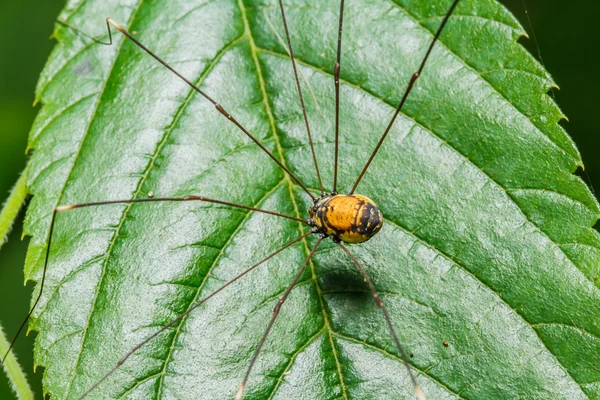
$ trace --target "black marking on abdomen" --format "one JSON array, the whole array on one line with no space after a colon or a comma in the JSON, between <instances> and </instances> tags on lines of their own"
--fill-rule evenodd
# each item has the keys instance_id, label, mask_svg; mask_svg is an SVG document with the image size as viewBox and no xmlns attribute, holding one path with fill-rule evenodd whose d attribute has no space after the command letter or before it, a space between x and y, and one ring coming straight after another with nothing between
<instances>
[{"instance_id":1,"label":"black marking on abdomen","mask_svg":"<svg viewBox=\"0 0 600 400\"><path fill-rule=\"evenodd\" d=\"M360 221L357 228L358 228L357 232L364 235L370 236L375 230L376 232L377 227L381 222L380 214L377 209L373 204L367 203L362 204L364 207Z\"/></svg>"}]
</instances>

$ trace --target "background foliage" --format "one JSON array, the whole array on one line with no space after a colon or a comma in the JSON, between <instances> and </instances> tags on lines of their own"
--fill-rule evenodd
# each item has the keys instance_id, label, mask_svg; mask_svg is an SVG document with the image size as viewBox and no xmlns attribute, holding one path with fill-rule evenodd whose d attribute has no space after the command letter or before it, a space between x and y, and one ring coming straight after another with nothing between
<instances>
[{"instance_id":1,"label":"background foliage","mask_svg":"<svg viewBox=\"0 0 600 400\"><path fill-rule=\"evenodd\" d=\"M25 150L29 131L38 108L33 106L35 84L53 46L55 41L49 40L55 18L64 4L64 0L37 0L34 7L30 2L15 0L1 0L0 5L0 14L4 17L0 29L0 202L4 202L9 192L26 164ZM22 217L16 223L8 242L0 251L0 322L9 336L17 330L28 309L33 283L23 288L23 268L28 240L21 241ZM33 391L38 394L42 393L41 384L41 368L32 378L33 362L32 352L34 335L22 337L16 347L18 359L26 372ZM0 377L0 399L10 399L15 398L3 373Z\"/></svg>"},{"instance_id":2,"label":"background foliage","mask_svg":"<svg viewBox=\"0 0 600 400\"><path fill-rule=\"evenodd\" d=\"M565 126L579 147L593 187L600 190L600 158L595 154L600 145L600 136L595 133L596 119L596 107L600 102L600 82L596 70L599 53L593 47L595 19L600 9L600 4L581 0L566 2L558 0L525 0L544 62L561 89L555 93L558 104L570 120ZM0 28L0 93L0 199L4 199L25 165L26 159L23 151L31 123L36 111L31 105L36 81L53 43L48 37L52 30L54 19L64 2L60 0L37 1L35 7L16 0L5 1L0 4L0 14L6 17ZM32 284L25 289L22 285L22 269L27 243L19 241L22 222L18 222L9 242L0 253L0 316L2 324L9 335L14 332L27 310ZM21 340L16 349L24 368L30 375L32 370L31 352L32 336L25 340ZM504 4L515 14L531 34L531 29L524 14L522 0L503 0ZM12 398L5 379L0 379L0 398ZM41 375L38 370L33 383L34 392L41 393L39 379ZM525 40L524 44L537 54L533 40Z\"/></svg>"}]
</instances>

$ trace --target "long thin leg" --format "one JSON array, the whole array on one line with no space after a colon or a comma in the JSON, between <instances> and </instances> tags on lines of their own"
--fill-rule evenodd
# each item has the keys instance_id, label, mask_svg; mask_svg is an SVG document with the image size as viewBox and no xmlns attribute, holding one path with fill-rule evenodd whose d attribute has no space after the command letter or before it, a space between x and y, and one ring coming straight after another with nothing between
<instances>
[{"instance_id":1,"label":"long thin leg","mask_svg":"<svg viewBox=\"0 0 600 400\"><path fill-rule=\"evenodd\" d=\"M48 245L46 249L44 266L43 271L42 278L40 282L40 290L38 295L33 305L11 341L11 342L6 352L3 356L0 364L4 364L5 361L8 356L21 332L25 326L27 322L31 316L41 297L44 287L46 275L47 265L51 240L55 221L58 210L54 209L52 214L49 233Z\"/></svg>"},{"instance_id":2,"label":"long thin leg","mask_svg":"<svg viewBox=\"0 0 600 400\"><path fill-rule=\"evenodd\" d=\"M324 191L320 173L312 139L312 137L309 125L305 104L303 98L301 87L298 75L297 68L294 56L293 48L292 46L282 0L279 0L279 3L284 27L292 64L298 93L303 113L306 128L315 168L321 192L323 193Z\"/></svg>"},{"instance_id":3,"label":"long thin leg","mask_svg":"<svg viewBox=\"0 0 600 400\"><path fill-rule=\"evenodd\" d=\"M316 251L319 245L324 238L325 237L321 237L314 246L299 270L298 271L294 279L276 305L273 311L271 319L254 353L242 382L235 396L235 400L241 400L243 396L244 390L252 369L265 342L267 337L271 330L279 313L281 308L285 302L295 285L304 271L308 263Z\"/></svg>"},{"instance_id":4,"label":"long thin leg","mask_svg":"<svg viewBox=\"0 0 600 400\"><path fill-rule=\"evenodd\" d=\"M285 249L302 240L315 232L311 231L289 242L272 253L260 261L244 271L204 298L195 304L186 311L164 326L159 330L148 337L143 341L137 345L120 359L114 367L104 375L79 398L79 400L83 399L88 395L112 374L132 355L143 346L182 319L215 295L259 266Z\"/></svg>"},{"instance_id":5,"label":"long thin leg","mask_svg":"<svg viewBox=\"0 0 600 400\"><path fill-rule=\"evenodd\" d=\"M137 199L115 200L85 203L69 205L59 206L55 209L58 211L63 211L93 206L117 204L141 203L160 202L175 202L198 201L224 205L247 210L259 212L301 222L307 224L307 222L301 218L290 216L276 212L239 204L209 198L202 196L187 196L179 198L174 197L162 198L149 198Z\"/></svg>"},{"instance_id":6,"label":"long thin leg","mask_svg":"<svg viewBox=\"0 0 600 400\"><path fill-rule=\"evenodd\" d=\"M93 206L116 204L143 203L172 201L174 202L195 201L199 201L224 205L263 213L298 221L307 224L307 222L299 218L275 212L229 202L207 198L202 196L188 196L181 198L151 198L137 199L117 200L85 203L69 205L59 206L54 210L52 214L43 270L39 293L32 307L13 338L7 351L3 356L1 364L3 364L5 360L24 327L31 316L41 297L43 292L46 275L48 261L53 231L57 213L64 211Z\"/></svg>"},{"instance_id":7,"label":"long thin leg","mask_svg":"<svg viewBox=\"0 0 600 400\"><path fill-rule=\"evenodd\" d=\"M97 43L107 45L111 45L113 41L110 27L111 25L133 42L144 51L181 79L194 90L206 99L211 102L220 113L235 125L256 144L294 180L313 200L317 199L300 180L279 160L263 145L257 139L217 102L192 82L186 78L144 45L126 30L113 20L107 17L106 21L109 35L109 42L103 42L97 39L91 38ZM59 20L59 23L89 38L91 37L70 25Z\"/></svg>"},{"instance_id":8,"label":"long thin leg","mask_svg":"<svg viewBox=\"0 0 600 400\"><path fill-rule=\"evenodd\" d=\"M337 47L337 59L334 68L335 101L335 143L334 166L334 173L333 194L337 194L338 159L339 139L339 117L340 95L340 84L339 80L341 67L341 50L343 27L344 0L341 0L340 6L339 21Z\"/></svg>"},{"instance_id":9,"label":"long thin leg","mask_svg":"<svg viewBox=\"0 0 600 400\"><path fill-rule=\"evenodd\" d=\"M391 334L404 364L415 389L416 395L419 400L425 400L425 396L420 386L418 385L410 367L407 356L400 343L392 323L391 319L383 302L379 295L375 286L366 272L359 262L353 255L346 246L340 243L338 244L346 253L351 259L363 277L363 278L369 287L377 307L381 309Z\"/></svg>"},{"instance_id":10,"label":"long thin leg","mask_svg":"<svg viewBox=\"0 0 600 400\"><path fill-rule=\"evenodd\" d=\"M448 12L444 18L434 37L418 70L412 75L405 92L391 120L387 126L384 132L375 148L353 186L349 194L353 194L363 177L382 144L388 134L403 106L414 85L415 82L421 74L435 44L459 1L460 0L455 0L452 4Z\"/></svg>"}]
</instances>

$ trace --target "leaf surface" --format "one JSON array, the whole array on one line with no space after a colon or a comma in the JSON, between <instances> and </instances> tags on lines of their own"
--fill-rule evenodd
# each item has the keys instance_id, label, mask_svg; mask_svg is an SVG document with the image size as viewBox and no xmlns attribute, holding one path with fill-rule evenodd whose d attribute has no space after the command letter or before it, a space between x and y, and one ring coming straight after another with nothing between
<instances>
[{"instance_id":1,"label":"leaf surface","mask_svg":"<svg viewBox=\"0 0 600 400\"><path fill-rule=\"evenodd\" d=\"M463 1L450 20L410 98L357 191L374 199L386 218L383 230L366 244L350 246L380 290L420 383L430 399L587 399L600 399L600 235L592 229L600 210L588 188L573 172L583 165L574 143L557 123L563 115L546 93L553 83L547 72L515 41L525 33L514 17L495 0ZM116 33L114 46L100 46L64 28L57 28L58 43L39 81L37 98L44 104L30 134L30 148L35 149L27 181L32 197L25 228L32 238L26 265L27 277L40 281L52 210L59 205L114 199L200 195L305 217L311 200L259 149L206 101L129 41ZM37 330L36 363L45 367L45 390L57 399L77 399L131 348L247 267L306 230L296 222L222 206L184 203L103 206L59 213L55 226L46 286L30 328ZM95 36L105 36L103 18L110 16L219 102L317 194L317 185L276 1L272 0L87 1L69 4L59 18ZM356 269L337 247L325 240L286 304L251 375L246 399L413 398L413 389L384 323ZM313 238L292 247L217 296L133 356L89 398L196 399L232 398L276 303L315 242ZM359 0L347 2L342 58L340 191L348 191L377 141L451 2L447 1ZM285 5L324 181L331 186L333 166L333 75L339 6L338 2L289 0Z\"/></svg>"}]
</instances>

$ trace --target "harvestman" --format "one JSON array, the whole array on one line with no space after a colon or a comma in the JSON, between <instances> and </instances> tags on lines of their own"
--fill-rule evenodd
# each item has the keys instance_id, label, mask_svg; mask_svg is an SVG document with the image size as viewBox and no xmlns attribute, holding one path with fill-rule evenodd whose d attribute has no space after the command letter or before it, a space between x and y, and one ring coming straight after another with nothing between
<instances>
[{"instance_id":1,"label":"harvestman","mask_svg":"<svg viewBox=\"0 0 600 400\"><path fill-rule=\"evenodd\" d=\"M333 190L328 194L324 189L313 143L287 23L283 2L279 0L279 4L289 52L313 161L321 193L319 197L315 196L288 168L267 149L219 103L178 72L135 38L110 17L106 19L109 41L103 42L64 22L59 23L100 44L109 45L113 43L111 25L214 105L218 112L230 121L256 144L312 198L314 205L309 209L310 219L306 220L276 212L200 196L189 196L178 198L153 198L103 201L57 206L52 214L39 293L30 311L18 330L2 360L4 362L13 345L32 314L41 297L44 286L53 230L57 213L80 208L113 204L198 201L223 205L272 215L298 221L307 225L310 231L287 243L229 281L137 345L121 358L118 363L79 398L85 398L123 364L133 353L190 313L216 294L279 253L312 234L320 236L288 287L275 306L269 323L257 347L235 396L235 400L241 400L251 371L283 305L322 241L329 237L344 251L355 265L369 287L376 305L382 311L391 335L414 387L417 398L421 400L425 397L412 372L405 352L399 341L390 317L373 283L360 263L343 243L360 243L368 240L381 229L383 218L373 201L354 192L387 136L415 83L422 72L436 42L459 1L455 0L439 26L417 71L413 74L401 99L391 119L349 193L344 195L337 192L339 133L339 123L341 52L343 25L344 0L341 0L337 46L337 57L334 69L335 101L335 144Z\"/></svg>"}]
</instances>

